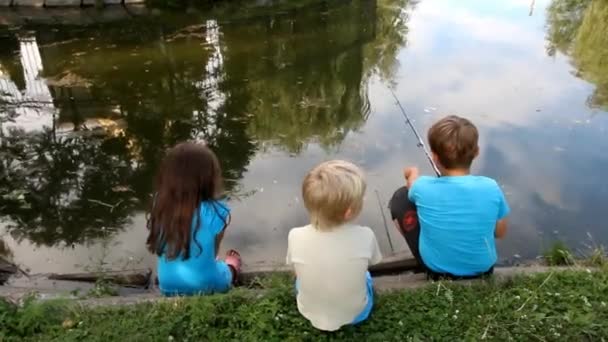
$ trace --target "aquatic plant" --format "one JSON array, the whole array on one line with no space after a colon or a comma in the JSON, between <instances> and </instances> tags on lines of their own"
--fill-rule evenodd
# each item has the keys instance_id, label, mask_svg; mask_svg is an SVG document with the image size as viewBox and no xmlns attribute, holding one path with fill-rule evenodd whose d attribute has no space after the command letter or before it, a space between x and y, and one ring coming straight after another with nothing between
<instances>
[{"instance_id":1,"label":"aquatic plant","mask_svg":"<svg viewBox=\"0 0 608 342\"><path fill-rule=\"evenodd\" d=\"M552 266L570 266L575 264L575 258L570 249L561 241L557 241L548 249L543 253L543 258L546 264Z\"/></svg>"},{"instance_id":2,"label":"aquatic plant","mask_svg":"<svg viewBox=\"0 0 608 342\"><path fill-rule=\"evenodd\" d=\"M603 268L603 267L608 266L608 254L603 246L594 244L579 253L574 253L563 241L555 241L552 246L543 252L543 259L548 266L574 266L597 267Z\"/></svg>"}]
</instances>

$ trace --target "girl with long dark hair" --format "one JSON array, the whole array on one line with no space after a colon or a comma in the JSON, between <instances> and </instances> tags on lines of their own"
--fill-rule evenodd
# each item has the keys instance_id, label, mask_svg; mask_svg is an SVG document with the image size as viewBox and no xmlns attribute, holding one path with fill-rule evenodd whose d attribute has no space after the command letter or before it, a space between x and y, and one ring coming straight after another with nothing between
<instances>
[{"instance_id":1,"label":"girl with long dark hair","mask_svg":"<svg viewBox=\"0 0 608 342\"><path fill-rule=\"evenodd\" d=\"M240 272L241 260L239 253L231 249L224 260L219 260L217 254L226 229L230 222L230 211L226 204L219 200L222 190L222 181L220 164L214 153L205 145L189 142L176 145L170 150L162 162L156 181L156 190L148 223L149 234L147 240L147 249L158 256L158 263L157 267L160 291L165 295L182 295L205 294L228 291Z\"/></svg>"}]
</instances>

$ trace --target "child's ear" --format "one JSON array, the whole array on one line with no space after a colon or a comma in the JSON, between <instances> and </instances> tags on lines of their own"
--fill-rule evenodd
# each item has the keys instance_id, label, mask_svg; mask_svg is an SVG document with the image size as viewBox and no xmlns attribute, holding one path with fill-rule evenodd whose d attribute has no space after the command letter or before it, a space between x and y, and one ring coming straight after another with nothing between
<instances>
[{"instance_id":1,"label":"child's ear","mask_svg":"<svg viewBox=\"0 0 608 342\"><path fill-rule=\"evenodd\" d=\"M435 152L431 152L433 161L437 164L440 164L439 158L437 154Z\"/></svg>"},{"instance_id":2,"label":"child's ear","mask_svg":"<svg viewBox=\"0 0 608 342\"><path fill-rule=\"evenodd\" d=\"M474 157L477 158L479 156L480 150L478 146L477 145Z\"/></svg>"},{"instance_id":3,"label":"child's ear","mask_svg":"<svg viewBox=\"0 0 608 342\"><path fill-rule=\"evenodd\" d=\"M344 215L344 219L347 221L351 219L353 215L353 211L352 208L349 207L346 211Z\"/></svg>"}]
</instances>

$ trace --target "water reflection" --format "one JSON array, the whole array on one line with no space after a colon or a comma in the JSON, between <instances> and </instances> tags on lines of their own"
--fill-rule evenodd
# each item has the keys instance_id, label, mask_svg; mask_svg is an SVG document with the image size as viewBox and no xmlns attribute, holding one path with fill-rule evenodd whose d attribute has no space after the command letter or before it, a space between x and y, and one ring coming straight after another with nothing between
<instances>
[{"instance_id":1,"label":"water reflection","mask_svg":"<svg viewBox=\"0 0 608 342\"><path fill-rule=\"evenodd\" d=\"M27 240L37 246L74 246L110 237L133 224L133 215L147 207L154 172L165 149L177 142L189 139L205 140L216 150L223 164L229 196L240 199L262 189L239 182L257 151L281 150L299 154L310 142L319 143L325 150L339 145L348 133L360 129L371 112L366 87L368 79L376 74L390 80L398 65L396 55L406 42L409 5L407 0L363 1L319 2L299 10L230 21L230 17L168 14L164 16L89 27L31 27L32 31L4 31L0 38L9 49L0 54L0 83L2 102L0 212L7 230L15 241ZM247 233L243 232L238 239L246 239Z\"/></svg>"},{"instance_id":2,"label":"water reflection","mask_svg":"<svg viewBox=\"0 0 608 342\"><path fill-rule=\"evenodd\" d=\"M608 58L608 2L600 0L554 0L547 9L548 15L547 21L548 31L547 35L548 41L547 53L552 56L558 51L572 57L572 62L578 70L578 76L596 85L594 93L589 97L588 103L593 107L602 107L608 110Z\"/></svg>"},{"instance_id":3,"label":"water reflection","mask_svg":"<svg viewBox=\"0 0 608 342\"><path fill-rule=\"evenodd\" d=\"M608 242L600 217L601 206L608 198L601 170L606 167L608 160L601 152L607 148L606 131L608 122L602 110L588 101L590 95L599 91L600 85L587 78L576 78L580 73L569 64L569 58L557 49L555 57L547 56L546 48L551 30L550 19L542 14L549 14L552 1L536 1L536 12L528 17L529 2L511 1L500 4L476 1L458 5L447 0L436 3L421 2L410 24L410 48L403 52L402 60L406 62L398 74L413 82L402 81L399 86L405 104L415 113L425 113L417 117L421 130L446 112L469 116L481 129L481 155L473 171L498 179L513 207L510 235L499 247L502 259L510 259L515 255L532 258L555 239L562 239L575 249L582 248L582 242L589 243L588 231L596 244ZM602 55L606 45L587 45L587 53Z\"/></svg>"},{"instance_id":4,"label":"water reflection","mask_svg":"<svg viewBox=\"0 0 608 342\"><path fill-rule=\"evenodd\" d=\"M608 168L608 158L601 153L608 147L604 134L608 128L608 122L596 122L595 127L579 124L571 126L547 123L515 128L492 129L489 133L493 138L488 142L481 167L482 173L495 175L504 185L515 214L510 218L513 229L510 238L501 245L503 255L510 256L517 254L527 258L534 258L537 252L546 248L555 240L562 240L578 252L589 252L585 245L602 245L608 241L608 232L598 220L602 215L608 195L608 186L602 181L603 177L601 170Z\"/></svg>"},{"instance_id":5,"label":"water reflection","mask_svg":"<svg viewBox=\"0 0 608 342\"><path fill-rule=\"evenodd\" d=\"M234 216L225 246L239 248L247 261L282 260L288 228L306 223L307 218L300 199L300 182L308 168L328 158L345 158L360 164L367 171L370 193L359 222L374 227L386 254L390 251L374 193L377 189L385 201L402 182L401 167L414 163L431 172L413 137L402 125L400 114L385 86L393 86L421 132L446 112L469 116L480 128L482 153L473 171L499 179L513 207L511 234L499 247L503 260L516 255L533 258L544 245L554 238L563 238L576 247L590 231L599 244L608 240L601 226L601 206L608 198L601 171L607 167L606 151L605 78L605 4L600 1L537 0L532 17L528 0L455 2L451 1L413 2L405 0L342 0L338 1L310 1L297 8L255 9L245 15L226 2L216 12L162 15L90 26L28 27L0 33L0 62L2 94L0 180L0 229L11 232L6 241L18 261L36 270L71 271L73 264L101 253L98 238L110 239L112 261L119 265L122 258L149 256L144 248L144 213L149 197L153 174L165 148L184 139L205 139L215 148L224 165ZM59 266L39 262L48 254ZM396 234L392 238L398 249L404 245ZM29 89L45 96L37 99Z\"/></svg>"}]
</instances>

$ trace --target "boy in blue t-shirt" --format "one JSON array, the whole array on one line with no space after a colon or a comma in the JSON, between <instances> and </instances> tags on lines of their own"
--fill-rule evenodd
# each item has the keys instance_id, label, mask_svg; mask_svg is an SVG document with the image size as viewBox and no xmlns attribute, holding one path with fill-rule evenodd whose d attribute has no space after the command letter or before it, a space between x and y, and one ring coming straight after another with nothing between
<instances>
[{"instance_id":1,"label":"boy in blue t-shirt","mask_svg":"<svg viewBox=\"0 0 608 342\"><path fill-rule=\"evenodd\" d=\"M417 168L405 168L406 187L399 188L394 194L390 204L392 217L422 267L432 279L446 278L457 279L478 277L491 274L497 259L495 238L504 238L507 228L506 217L509 213L510 209L498 184L492 178L470 175L470 166L479 153L477 128L468 120L457 116L448 116L435 123L428 132L428 139L433 158L442 174L440 178L425 176L419 176Z\"/></svg>"}]
</instances>

